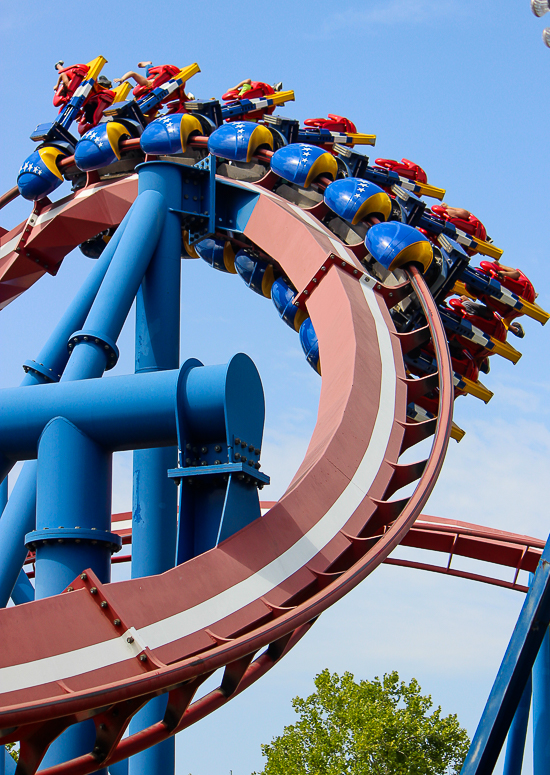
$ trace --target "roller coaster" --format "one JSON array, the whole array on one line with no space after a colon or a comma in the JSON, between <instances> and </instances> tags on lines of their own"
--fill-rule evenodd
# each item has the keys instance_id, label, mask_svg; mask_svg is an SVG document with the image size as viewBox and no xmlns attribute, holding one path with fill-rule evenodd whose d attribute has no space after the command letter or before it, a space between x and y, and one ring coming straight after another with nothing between
<instances>
[{"instance_id":1,"label":"roller coaster","mask_svg":"<svg viewBox=\"0 0 550 775\"><path fill-rule=\"evenodd\" d=\"M442 203L445 191L428 183L425 171L410 160L370 159L354 148L376 142L341 115L300 121L275 114L276 108L294 100L294 92L259 82L246 81L217 100L200 100L186 94L186 83L200 67L152 66L130 95L127 81L115 89L99 75L106 60L100 56L90 63L58 68L57 118L31 133L38 147L22 164L15 187L0 199L2 208L19 195L33 203L27 221L0 235L0 305L4 308L46 274L55 275L67 254L77 246L95 264L36 359L25 361L21 387L0 389L0 460L3 506L0 528L0 624L6 636L0 654L0 744L19 743L16 775L84 775L91 772L132 773L174 771L173 736L228 702L269 671L308 631L319 615L386 561L502 585L526 593L526 602L463 770L464 775L491 773L510 726L506 775L520 772L526 724L525 688L550 620L549 551L541 540L421 514L441 470L449 441L465 434L452 420L454 399L465 395L488 403L493 393L479 379L495 354L516 364L522 354L507 341L508 333L524 336L517 317L525 315L544 325L550 316L537 303L533 286L521 271L499 264L501 254L475 215ZM279 502L260 501L259 491L271 480L260 468L265 408L261 380L252 359L238 352L224 365L205 365L193 357L180 364L180 275L188 258L201 259L218 271L238 275L254 293L271 299L281 320L298 334L307 362L323 376L317 422L304 460ZM111 515L112 453L134 450L133 514ZM134 301L136 305L136 373L101 379L119 360L117 340ZM450 562L457 554L515 569L512 581L454 570ZM389 557L399 544L448 553L446 568ZM427 459L403 463L403 452L431 438ZM111 583L111 565L131 560L132 580ZM8 500L7 475L18 461L25 461ZM219 670L219 687L200 696L201 685ZM54 202L48 197L67 180L71 192ZM529 590L518 582L520 570L535 574ZM550 757L542 750L537 773L548 772ZM16 763L7 755L4 764L10 774ZM131 556L117 553L131 542ZM442 202L427 209L427 197Z\"/></svg>"}]
</instances>

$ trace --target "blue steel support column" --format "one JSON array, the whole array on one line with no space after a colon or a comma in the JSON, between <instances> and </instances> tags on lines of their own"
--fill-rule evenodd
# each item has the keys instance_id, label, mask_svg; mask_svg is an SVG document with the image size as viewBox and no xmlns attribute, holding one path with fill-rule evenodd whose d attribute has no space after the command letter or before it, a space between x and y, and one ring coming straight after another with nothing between
<instances>
[{"instance_id":1,"label":"blue steel support column","mask_svg":"<svg viewBox=\"0 0 550 775\"><path fill-rule=\"evenodd\" d=\"M508 734L505 759L503 771L503 775L521 775L527 730L528 726L532 689L532 681L530 676L524 690L522 697L518 706Z\"/></svg>"},{"instance_id":2,"label":"blue steel support column","mask_svg":"<svg viewBox=\"0 0 550 775\"><path fill-rule=\"evenodd\" d=\"M110 262L123 234L132 211L133 205L93 268L59 323L38 356L37 361L28 370L22 382L22 386L40 384L49 381L45 374L61 375L70 356L67 347L69 336L83 325L102 282ZM25 463L13 490L9 506L5 509L4 519L0 521L0 544L3 550L0 554L0 607L7 605L27 553L23 537L35 527L36 472L36 461L30 461Z\"/></svg>"},{"instance_id":3,"label":"blue steel support column","mask_svg":"<svg viewBox=\"0 0 550 775\"><path fill-rule=\"evenodd\" d=\"M110 566L111 546L105 539L110 534L111 516L111 455L64 418L59 417L52 420L43 431L39 445L37 481L37 532L62 527L66 536L61 545L60 540L37 542L36 553L36 598L42 598L57 594L71 582L85 568L91 567L103 583L110 581ZM71 727L51 745L42 763L42 768L76 757L93 748L95 737L94 722L88 721ZM94 529L99 539L96 544L85 540L76 543L74 536L80 531Z\"/></svg>"},{"instance_id":4,"label":"blue steel support column","mask_svg":"<svg viewBox=\"0 0 550 775\"><path fill-rule=\"evenodd\" d=\"M109 354L116 350L116 342L157 243L166 215L166 204L163 196L152 190L139 194L132 208L132 213L85 322L85 329L74 342L73 352L63 374L62 381L82 380L100 376L115 363L109 363ZM74 471L79 488L67 487L70 493L61 503L71 504L61 508L70 527L76 531L75 519L106 533L104 509L87 510L87 497L96 505L91 492L104 493L108 484L108 526L110 527L111 466L109 461L108 472L99 460L106 459L98 452L94 455L91 446L83 441L86 437L60 417L47 426L43 434L49 438L70 436L73 440L59 446L58 460L55 453L56 443L50 446L60 486L55 489L56 497L63 498L64 482L68 486L70 473ZM46 551L45 562L37 565L36 580L37 598L60 593L81 569L91 567L101 580L106 582L110 580L110 547L103 543L95 545L95 552L91 540L79 543L64 543L62 557L53 562ZM71 727L52 744L43 762L43 767L52 766L92 750L95 738L94 722L88 721ZM92 468L86 480L81 461L90 459ZM51 488L46 490L50 503L54 503ZM102 769L101 774L107 775L107 769Z\"/></svg>"},{"instance_id":5,"label":"blue steel support column","mask_svg":"<svg viewBox=\"0 0 550 775\"><path fill-rule=\"evenodd\" d=\"M169 211L153 258L143 281L136 300L136 373L177 368L179 364L180 286L182 240L180 219L175 213ZM132 578L162 573L174 566L175 559L177 524L177 489L167 476L167 471L177 465L177 447L134 451L132 551ZM149 162L139 168L139 191L155 190L163 195L169 208L182 210L182 177L186 168L171 162ZM175 739L171 738L160 744L130 758L130 775L169 775L175 771ZM153 699L130 723L130 733L136 732L160 720L164 714L167 696Z\"/></svg>"},{"instance_id":6,"label":"blue steel support column","mask_svg":"<svg viewBox=\"0 0 550 775\"><path fill-rule=\"evenodd\" d=\"M533 770L534 775L548 775L550 771L550 635L547 629L533 669Z\"/></svg>"},{"instance_id":7,"label":"blue steel support column","mask_svg":"<svg viewBox=\"0 0 550 775\"><path fill-rule=\"evenodd\" d=\"M492 772L497 760L533 667L550 623L550 538L549 536L539 563L487 702L461 771L461 775L485 775Z\"/></svg>"}]
</instances>

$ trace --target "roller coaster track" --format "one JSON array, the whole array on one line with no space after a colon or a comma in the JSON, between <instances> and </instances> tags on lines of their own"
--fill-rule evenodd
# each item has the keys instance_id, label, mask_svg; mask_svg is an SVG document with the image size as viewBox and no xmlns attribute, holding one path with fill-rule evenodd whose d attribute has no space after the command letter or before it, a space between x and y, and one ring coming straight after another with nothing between
<instances>
[{"instance_id":1,"label":"roller coaster track","mask_svg":"<svg viewBox=\"0 0 550 775\"><path fill-rule=\"evenodd\" d=\"M92 717L96 728L96 745L88 754L42 771L47 775L84 775L134 754L171 736L223 705L268 671L306 632L319 615L375 570L399 544L437 548L456 554L486 551L493 538L472 526L419 517L440 473L451 433L454 390L446 333L427 285L414 264L407 270L408 280L400 286L386 286L366 274L353 251L322 224L318 208L302 209L271 191L271 171L257 183L217 178L232 195L250 197L252 212L240 233L283 271L305 302L319 340L323 373L318 419L306 456L285 494L261 517L213 549L159 576L102 585L90 571L82 574L63 594L0 611L0 627L11 634L0 655L0 743L21 741L18 775L34 775L51 742L70 725ZM0 237L0 287L6 304L46 272L54 274L65 255L84 240L119 223L137 194L137 175L99 181L91 175L87 186L56 203L38 204L27 222ZM416 294L427 324L409 333L397 333L388 309L406 294ZM503 534L496 543L516 569L531 569L540 546L528 538ZM163 721L122 739L131 717L153 697L168 692L167 709ZM423 378L407 378L403 355L429 339L433 344L438 372ZM407 420L407 404L438 387L439 411L437 418L418 423ZM433 435L428 459L413 463L400 462L404 451ZM218 688L193 703L199 685L221 668L224 674ZM391 496L416 482L412 495L395 500ZM194 147L204 147L206 138L195 138Z\"/></svg>"}]
</instances>

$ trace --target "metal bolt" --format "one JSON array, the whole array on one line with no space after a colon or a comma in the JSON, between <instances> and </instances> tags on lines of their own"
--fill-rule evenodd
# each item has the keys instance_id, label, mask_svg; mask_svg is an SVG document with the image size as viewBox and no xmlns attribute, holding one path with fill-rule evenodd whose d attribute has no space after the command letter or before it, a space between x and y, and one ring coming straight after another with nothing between
<instances>
[{"instance_id":1,"label":"metal bolt","mask_svg":"<svg viewBox=\"0 0 550 775\"><path fill-rule=\"evenodd\" d=\"M317 278L313 278L312 281L312 283L316 284L317 282Z\"/></svg>"},{"instance_id":2,"label":"metal bolt","mask_svg":"<svg viewBox=\"0 0 550 775\"><path fill-rule=\"evenodd\" d=\"M235 438L235 444L238 445L242 442L241 441L240 438Z\"/></svg>"},{"instance_id":3,"label":"metal bolt","mask_svg":"<svg viewBox=\"0 0 550 775\"><path fill-rule=\"evenodd\" d=\"M97 594L97 590L98 591L96 587L91 587L90 589L90 593L93 595Z\"/></svg>"},{"instance_id":4,"label":"metal bolt","mask_svg":"<svg viewBox=\"0 0 550 775\"><path fill-rule=\"evenodd\" d=\"M322 266L321 269L321 271L326 272L327 270L326 266Z\"/></svg>"},{"instance_id":5,"label":"metal bolt","mask_svg":"<svg viewBox=\"0 0 550 775\"><path fill-rule=\"evenodd\" d=\"M235 459L238 460L240 460L241 456L240 453L236 453L235 455Z\"/></svg>"},{"instance_id":6,"label":"metal bolt","mask_svg":"<svg viewBox=\"0 0 550 775\"><path fill-rule=\"evenodd\" d=\"M220 445L216 445L214 449L215 449L215 452L221 452L221 448L222 449Z\"/></svg>"},{"instance_id":7,"label":"metal bolt","mask_svg":"<svg viewBox=\"0 0 550 775\"><path fill-rule=\"evenodd\" d=\"M254 451L256 455L259 455L260 454L260 450L259 448L255 448Z\"/></svg>"},{"instance_id":8,"label":"metal bolt","mask_svg":"<svg viewBox=\"0 0 550 775\"><path fill-rule=\"evenodd\" d=\"M241 443L241 447L244 448L246 448L247 444L245 441L242 441Z\"/></svg>"},{"instance_id":9,"label":"metal bolt","mask_svg":"<svg viewBox=\"0 0 550 775\"><path fill-rule=\"evenodd\" d=\"M357 275L358 274L358 270L356 268L353 272L354 275Z\"/></svg>"},{"instance_id":10,"label":"metal bolt","mask_svg":"<svg viewBox=\"0 0 550 775\"><path fill-rule=\"evenodd\" d=\"M189 450L193 449L192 448L192 445L189 443L186 444L186 449Z\"/></svg>"},{"instance_id":11,"label":"metal bolt","mask_svg":"<svg viewBox=\"0 0 550 775\"><path fill-rule=\"evenodd\" d=\"M308 295L309 293L309 292L306 288L303 292L304 295Z\"/></svg>"},{"instance_id":12,"label":"metal bolt","mask_svg":"<svg viewBox=\"0 0 550 775\"><path fill-rule=\"evenodd\" d=\"M67 589L68 593L69 592L73 591L74 588L71 586L70 585Z\"/></svg>"},{"instance_id":13,"label":"metal bolt","mask_svg":"<svg viewBox=\"0 0 550 775\"><path fill-rule=\"evenodd\" d=\"M186 464L187 465L191 465L191 458L187 457L185 460Z\"/></svg>"},{"instance_id":14,"label":"metal bolt","mask_svg":"<svg viewBox=\"0 0 550 775\"><path fill-rule=\"evenodd\" d=\"M206 454L208 452L208 448L206 446L202 446L204 447L201 447L201 452L202 454Z\"/></svg>"},{"instance_id":15,"label":"metal bolt","mask_svg":"<svg viewBox=\"0 0 550 775\"><path fill-rule=\"evenodd\" d=\"M239 474L237 478L241 481L244 480L244 474L240 473L242 474Z\"/></svg>"},{"instance_id":16,"label":"metal bolt","mask_svg":"<svg viewBox=\"0 0 550 775\"><path fill-rule=\"evenodd\" d=\"M118 619L114 619L113 624L116 626L120 626L121 624L121 620L117 618Z\"/></svg>"},{"instance_id":17,"label":"metal bolt","mask_svg":"<svg viewBox=\"0 0 550 775\"><path fill-rule=\"evenodd\" d=\"M127 642L130 643L130 644L134 642L134 638L132 636L128 636L130 637L127 637Z\"/></svg>"},{"instance_id":18,"label":"metal bolt","mask_svg":"<svg viewBox=\"0 0 550 775\"><path fill-rule=\"evenodd\" d=\"M215 465L217 465L221 464L221 461L220 460L216 460L214 461Z\"/></svg>"},{"instance_id":19,"label":"metal bolt","mask_svg":"<svg viewBox=\"0 0 550 775\"><path fill-rule=\"evenodd\" d=\"M143 662L147 661L147 655L145 654L140 654L139 659Z\"/></svg>"},{"instance_id":20,"label":"metal bolt","mask_svg":"<svg viewBox=\"0 0 550 775\"><path fill-rule=\"evenodd\" d=\"M102 722L99 726L99 729L103 731L105 731L107 728L105 724L103 723Z\"/></svg>"},{"instance_id":21,"label":"metal bolt","mask_svg":"<svg viewBox=\"0 0 550 775\"><path fill-rule=\"evenodd\" d=\"M258 462L257 461L254 465L255 468L259 470L261 466L262 465Z\"/></svg>"},{"instance_id":22,"label":"metal bolt","mask_svg":"<svg viewBox=\"0 0 550 775\"><path fill-rule=\"evenodd\" d=\"M248 449L250 452L254 451L254 446L252 445L248 445Z\"/></svg>"},{"instance_id":23,"label":"metal bolt","mask_svg":"<svg viewBox=\"0 0 550 775\"><path fill-rule=\"evenodd\" d=\"M87 574L85 573L83 573L80 575L80 579L85 581L86 579L87 581Z\"/></svg>"},{"instance_id":24,"label":"metal bolt","mask_svg":"<svg viewBox=\"0 0 550 775\"><path fill-rule=\"evenodd\" d=\"M246 456L242 456L241 459L243 463L246 463L247 462L247 458Z\"/></svg>"},{"instance_id":25,"label":"metal bolt","mask_svg":"<svg viewBox=\"0 0 550 775\"><path fill-rule=\"evenodd\" d=\"M102 601L100 604L100 607L104 609L108 607L108 603L106 601Z\"/></svg>"},{"instance_id":26,"label":"metal bolt","mask_svg":"<svg viewBox=\"0 0 550 775\"><path fill-rule=\"evenodd\" d=\"M97 338L95 338L94 341L96 344L99 344L99 339Z\"/></svg>"},{"instance_id":27,"label":"metal bolt","mask_svg":"<svg viewBox=\"0 0 550 775\"><path fill-rule=\"evenodd\" d=\"M345 267L346 266L346 262L344 261L342 261L341 264L342 267Z\"/></svg>"},{"instance_id":28,"label":"metal bolt","mask_svg":"<svg viewBox=\"0 0 550 775\"><path fill-rule=\"evenodd\" d=\"M202 466L206 466L208 465L207 461L204 461L204 459L201 463Z\"/></svg>"},{"instance_id":29,"label":"metal bolt","mask_svg":"<svg viewBox=\"0 0 550 775\"><path fill-rule=\"evenodd\" d=\"M86 336L84 336L83 339L84 341L88 341L88 337Z\"/></svg>"},{"instance_id":30,"label":"metal bolt","mask_svg":"<svg viewBox=\"0 0 550 775\"><path fill-rule=\"evenodd\" d=\"M391 292L387 295L389 295L389 297L393 297L393 292Z\"/></svg>"}]
</instances>

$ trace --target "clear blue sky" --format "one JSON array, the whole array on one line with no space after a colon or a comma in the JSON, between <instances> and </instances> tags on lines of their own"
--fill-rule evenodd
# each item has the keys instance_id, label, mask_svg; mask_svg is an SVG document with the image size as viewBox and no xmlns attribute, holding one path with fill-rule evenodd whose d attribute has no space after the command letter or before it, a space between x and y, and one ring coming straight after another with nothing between
<instances>
[{"instance_id":1,"label":"clear blue sky","mask_svg":"<svg viewBox=\"0 0 550 775\"><path fill-rule=\"evenodd\" d=\"M197 97L216 97L242 78L278 82L295 90L297 99L281 112L303 119L335 112L352 118L359 130L379 137L371 157L410 158L426 169L430 183L447 189L446 202L474 211L504 254L503 262L523 269L539 290L539 304L550 310L548 274L548 81L550 52L540 40L545 21L531 15L528 0L374 0L259 3L243 0L232 2L114 4L99 0L91 4L3 0L0 41L3 54L0 192L12 188L20 165L33 148L28 136L37 124L53 119L54 62L86 62L101 53L109 60L103 72L117 78L143 58L185 66L196 60L203 70L188 85ZM179 736L178 775L245 774L262 767L260 746L293 720L289 698L311 691L313 675L324 667L368 678L397 668L404 679L415 677L446 713L455 712L472 735L522 602L520 594L386 566L319 620L309 635L271 674L228 706ZM525 354L517 366L493 357L491 374L483 380L496 394L488 407L471 398L458 400L454 419L468 432L461 445L452 444L444 471L426 512L544 537L549 533L547 486L550 432L547 343L549 331L527 319L525 340L512 342ZM264 497L275 498L282 493L305 450L316 416L319 380L303 359L297 337L279 321L269 301L253 295L238 278L219 275L198 261L187 261L183 271L182 359L193 356L218 364L242 349L254 358L264 381L267 403L265 469L274 481ZM56 278L46 277L0 314L0 386L18 385L22 374L20 363L36 354L91 265L78 250L67 258ZM116 461L115 509L130 508L131 460L121 455ZM29 214L29 204L19 199L0 213L0 225L10 228ZM122 354L117 373L133 370L131 315L120 341Z\"/></svg>"}]
</instances>

